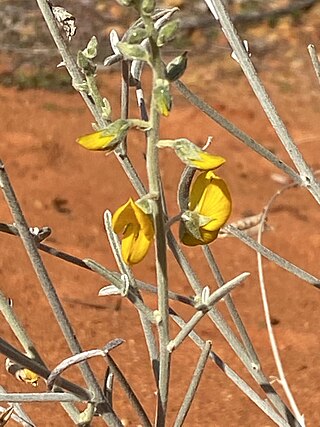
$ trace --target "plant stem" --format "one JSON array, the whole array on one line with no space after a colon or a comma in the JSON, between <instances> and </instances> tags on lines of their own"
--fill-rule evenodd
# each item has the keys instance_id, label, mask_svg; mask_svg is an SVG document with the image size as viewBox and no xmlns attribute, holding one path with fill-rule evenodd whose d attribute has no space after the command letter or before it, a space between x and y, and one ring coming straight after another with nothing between
<instances>
[{"instance_id":1,"label":"plant stem","mask_svg":"<svg viewBox=\"0 0 320 427\"><path fill-rule=\"evenodd\" d=\"M243 273L238 276L217 290L209 297L207 302L203 302L205 305L203 310L195 313L192 317L186 324L179 332L176 337L169 342L168 346L168 350L171 352L177 348L189 334L196 326L199 322L207 313L214 304L215 304L232 290L239 285L249 276L249 273Z\"/></svg>"},{"instance_id":2,"label":"plant stem","mask_svg":"<svg viewBox=\"0 0 320 427\"><path fill-rule=\"evenodd\" d=\"M223 32L236 56L241 67L250 85L261 105L266 115L291 159L299 172L303 184L310 192L318 203L320 203L320 185L316 179L312 171L305 161L301 153L295 144L286 127L279 115L259 77L249 56L244 47L242 40L240 39L222 0L207 0L206 2L212 4L217 13Z\"/></svg>"},{"instance_id":3,"label":"plant stem","mask_svg":"<svg viewBox=\"0 0 320 427\"><path fill-rule=\"evenodd\" d=\"M284 427L289 427L289 425L270 404L269 402L264 400L241 378L213 351L211 351L210 356L211 360L216 364L218 368L222 370L227 377L250 399L272 420L279 426ZM192 340L198 347L202 349L206 343L193 331L192 331L189 336ZM171 317L174 321L180 328L184 327L186 323L171 309Z\"/></svg>"},{"instance_id":4,"label":"plant stem","mask_svg":"<svg viewBox=\"0 0 320 427\"><path fill-rule=\"evenodd\" d=\"M320 63L316 50L315 46L313 44L309 44L308 46L308 50L312 63L317 78L319 83L320 83Z\"/></svg>"},{"instance_id":5,"label":"plant stem","mask_svg":"<svg viewBox=\"0 0 320 427\"><path fill-rule=\"evenodd\" d=\"M120 385L126 394L140 419L144 427L153 427L145 411L138 398L132 389L130 385L112 357L108 353L105 358L115 376L118 380Z\"/></svg>"},{"instance_id":6,"label":"plant stem","mask_svg":"<svg viewBox=\"0 0 320 427\"><path fill-rule=\"evenodd\" d=\"M211 341L207 341L202 349L202 350L194 373L189 387L182 404L180 408L173 427L180 427L182 426L189 411L192 403L194 399L196 393L206 364L209 357L212 344Z\"/></svg>"},{"instance_id":7,"label":"plant stem","mask_svg":"<svg viewBox=\"0 0 320 427\"><path fill-rule=\"evenodd\" d=\"M254 140L254 139L238 128L232 123L224 117L216 110L192 92L185 84L178 80L175 84L179 91L184 95L187 100L198 108L232 135L242 142L258 154L270 162L284 173L291 177L294 181L300 185L302 185L303 181L297 172L296 172L284 162L266 148Z\"/></svg>"},{"instance_id":8,"label":"plant stem","mask_svg":"<svg viewBox=\"0 0 320 427\"><path fill-rule=\"evenodd\" d=\"M240 240L248 246L260 253L266 258L303 280L311 284L320 290L320 279L314 276L293 264L272 251L266 247L260 244L249 236L244 232L230 225L225 227L226 231L238 238Z\"/></svg>"},{"instance_id":9,"label":"plant stem","mask_svg":"<svg viewBox=\"0 0 320 427\"><path fill-rule=\"evenodd\" d=\"M238 311L233 301L232 297L229 293L224 299L225 302L231 316L249 356L254 364L258 366L260 365L259 359L253 346L252 342L242 321ZM209 266L215 278L216 282L219 287L223 286L225 283L219 268L216 262L211 250L206 244L202 248L206 258Z\"/></svg>"},{"instance_id":10,"label":"plant stem","mask_svg":"<svg viewBox=\"0 0 320 427\"><path fill-rule=\"evenodd\" d=\"M146 156L149 193L156 195L155 200L151 200L153 207L153 217L155 229L155 244L156 268L158 292L158 308L161 319L158 326L159 332L160 359L159 368L158 399L156 427L162 427L166 424L170 371L170 354L167 349L168 344L170 339L169 334L169 308L168 285L167 268L166 239L165 220L162 208L160 174L157 143L159 139L160 116L156 106L155 93L157 79L163 77L163 67L159 49L156 44L156 32L151 17L146 15L142 15L146 29L149 34L153 71L152 96L149 118L150 124L150 130L147 135L147 151Z\"/></svg>"},{"instance_id":11,"label":"plant stem","mask_svg":"<svg viewBox=\"0 0 320 427\"><path fill-rule=\"evenodd\" d=\"M14 221L33 267L58 323L72 353L78 353L82 351L80 344L78 341L57 294L46 269L40 256L34 238L30 233L29 228L25 219L2 162L0 159L0 186L3 192L8 205L11 211ZM86 362L79 367L82 373L88 386L94 393L97 400L105 400L101 389L89 365ZM111 412L105 414L106 418L113 425L120 425L115 414L110 408L105 408Z\"/></svg>"}]
</instances>

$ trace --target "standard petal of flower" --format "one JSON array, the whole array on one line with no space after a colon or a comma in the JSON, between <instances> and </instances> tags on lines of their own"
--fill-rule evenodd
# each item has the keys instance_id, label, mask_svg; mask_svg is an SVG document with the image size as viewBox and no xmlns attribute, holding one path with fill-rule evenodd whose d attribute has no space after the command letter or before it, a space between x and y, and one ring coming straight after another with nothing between
<instances>
[{"instance_id":1,"label":"standard petal of flower","mask_svg":"<svg viewBox=\"0 0 320 427\"><path fill-rule=\"evenodd\" d=\"M206 188L205 195L201 200L202 204L199 213L208 217L213 219L201 228L203 230L210 231L214 231L219 229L225 224L231 213L232 205L231 196L225 181L220 178L216 176L213 178L211 178L210 183Z\"/></svg>"},{"instance_id":2,"label":"standard petal of flower","mask_svg":"<svg viewBox=\"0 0 320 427\"><path fill-rule=\"evenodd\" d=\"M132 199L130 198L127 203L119 207L113 215L112 220L112 225L115 233L119 234L123 232L128 224L132 222L134 216L134 212L132 208L132 203L134 203Z\"/></svg>"},{"instance_id":3,"label":"standard petal of flower","mask_svg":"<svg viewBox=\"0 0 320 427\"><path fill-rule=\"evenodd\" d=\"M113 216L112 222L114 231L118 234L123 233L122 244L122 254L124 261L128 264L135 264L141 261L145 256L152 242L154 233L153 225L150 216L144 213L131 198L129 201L118 209Z\"/></svg>"},{"instance_id":4,"label":"standard petal of flower","mask_svg":"<svg viewBox=\"0 0 320 427\"><path fill-rule=\"evenodd\" d=\"M192 211L195 210L199 213L201 213L201 207L205 198L206 190L207 187L210 183L211 174L214 175L211 171L207 172L200 173L194 182L191 188L190 195L189 209Z\"/></svg>"},{"instance_id":5,"label":"standard petal of flower","mask_svg":"<svg viewBox=\"0 0 320 427\"><path fill-rule=\"evenodd\" d=\"M132 227L128 226L126 230L125 234L122 240L122 255L125 262L130 265L136 264L140 262L146 255L152 242L152 240L147 239L145 235L141 231L137 233L134 233Z\"/></svg>"},{"instance_id":6,"label":"standard petal of flower","mask_svg":"<svg viewBox=\"0 0 320 427\"><path fill-rule=\"evenodd\" d=\"M215 169L219 167L227 161L223 158L224 157L212 155L209 153L202 151L201 150L198 154L197 158L190 158L190 162L192 166L198 169L205 170L211 170Z\"/></svg>"},{"instance_id":7,"label":"standard petal of flower","mask_svg":"<svg viewBox=\"0 0 320 427\"><path fill-rule=\"evenodd\" d=\"M140 208L133 202L132 208L133 208L135 215L140 226L142 232L148 240L152 241L154 236L154 230L152 221L150 216L143 212L144 211Z\"/></svg>"}]
</instances>

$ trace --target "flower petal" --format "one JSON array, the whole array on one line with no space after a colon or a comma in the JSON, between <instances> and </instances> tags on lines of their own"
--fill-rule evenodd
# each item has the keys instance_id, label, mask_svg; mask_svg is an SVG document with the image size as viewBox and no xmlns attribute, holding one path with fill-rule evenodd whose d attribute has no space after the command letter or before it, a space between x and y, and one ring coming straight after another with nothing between
<instances>
[{"instance_id":1,"label":"flower petal","mask_svg":"<svg viewBox=\"0 0 320 427\"><path fill-rule=\"evenodd\" d=\"M198 169L205 170L212 170L217 168L224 164L226 160L223 157L214 155L211 154L203 151L199 151L197 158L190 158L190 162L192 166Z\"/></svg>"},{"instance_id":2,"label":"flower petal","mask_svg":"<svg viewBox=\"0 0 320 427\"><path fill-rule=\"evenodd\" d=\"M135 264L141 261L145 256L153 240L154 232L153 224L150 215L144 213L140 207L130 198L128 202L117 210L113 216L112 224L114 231L118 234L123 233L122 244L122 254L124 261L128 264Z\"/></svg>"},{"instance_id":3,"label":"flower petal","mask_svg":"<svg viewBox=\"0 0 320 427\"><path fill-rule=\"evenodd\" d=\"M198 239L188 232L186 228L184 227L182 221L180 224L180 238L181 242L187 246L195 246L208 244L215 240L218 236L219 230L212 231L208 231L201 229L199 230L201 235L202 240Z\"/></svg>"},{"instance_id":4,"label":"flower petal","mask_svg":"<svg viewBox=\"0 0 320 427\"><path fill-rule=\"evenodd\" d=\"M128 231L122 240L122 255L125 262L130 265L136 264L140 262L146 255L152 242L153 241L149 239L140 231L137 235L130 230L131 226L127 226Z\"/></svg>"},{"instance_id":5,"label":"flower petal","mask_svg":"<svg viewBox=\"0 0 320 427\"><path fill-rule=\"evenodd\" d=\"M89 150L99 151L100 150L106 150L109 145L110 148L110 145L115 138L116 135L114 134L111 135L109 134L106 135L104 130L100 130L100 131L85 135L77 139L77 143L78 143L83 147Z\"/></svg>"},{"instance_id":6,"label":"flower petal","mask_svg":"<svg viewBox=\"0 0 320 427\"><path fill-rule=\"evenodd\" d=\"M193 211L196 215L212 219L207 222L202 222L202 226L200 220L196 223L200 233L201 239L197 238L199 236L191 234L192 227L188 229L182 221L180 223L180 240L185 244L189 246L208 244L217 238L219 230L226 222L230 215L232 206L231 197L227 186L224 180L217 176L211 171L199 174L192 187L190 193L190 201L189 206L191 214Z\"/></svg>"},{"instance_id":7,"label":"flower petal","mask_svg":"<svg viewBox=\"0 0 320 427\"><path fill-rule=\"evenodd\" d=\"M127 203L119 207L113 215L112 220L112 225L115 233L119 234L123 232L127 226L127 225L133 221L135 216L132 208L133 200L130 198Z\"/></svg>"}]
</instances>

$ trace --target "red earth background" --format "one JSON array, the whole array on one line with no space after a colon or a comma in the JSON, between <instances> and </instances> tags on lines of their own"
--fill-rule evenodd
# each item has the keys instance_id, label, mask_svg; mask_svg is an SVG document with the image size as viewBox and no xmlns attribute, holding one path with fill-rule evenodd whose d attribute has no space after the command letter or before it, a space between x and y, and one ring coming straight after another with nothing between
<instances>
[{"instance_id":1,"label":"red earth background","mask_svg":"<svg viewBox=\"0 0 320 427\"><path fill-rule=\"evenodd\" d=\"M91 132L92 118L78 94L32 89L21 91L14 87L0 87L0 125L1 156L30 226L50 226L53 232L46 243L82 258L90 257L112 269L116 269L104 229L102 217L105 208L113 211L135 194L115 156L86 151L75 143L78 136ZM309 43L318 44L320 9L319 3L295 24L289 18L281 20L275 29L264 26L243 30L242 37L256 41L263 40L268 48L263 54L252 52L252 58L281 116L309 164L315 170L320 168L318 143L319 127L319 87L306 48ZM101 277L44 254L43 259L84 350L101 347L109 340L120 336L127 342L112 353L153 419L155 392L146 347L135 308L124 300L117 311L118 297L98 298L98 289L107 284ZM318 426L320 421L319 371L319 291L273 264L265 260L265 278L275 334L289 384L308 426ZM274 174L282 174L191 105L173 87L174 107L170 116L162 121L161 138L187 137L201 146L211 134L214 142L209 150L225 157L228 161L219 174L229 183L233 200L232 221L261 211L271 197L281 186ZM230 59L226 42L219 56L209 50L199 55L193 50L183 81L230 120L284 160L291 163L236 62ZM20 241L12 236L0 234L0 286L5 295L13 299L15 310L49 367L53 367L70 354ZM272 231L267 232L263 239L266 246L315 275L319 274L319 208L307 190L295 189L287 192L276 202L268 218ZM217 240L211 247L226 281L246 270L252 274L234 293L233 298L261 360L265 375L277 376L266 332L258 283L256 254L234 238ZM209 362L185 426L272 426L272 422L232 384L216 366ZM168 425L172 425L199 356L199 351L189 339L173 355ZM203 319L196 329L202 338L211 340L218 355L252 385L251 379L228 345L208 319ZM183 166L170 151L164 150L161 154L161 165L170 215L177 215L176 188ZM59 404L25 404L25 408L37 426L72 425ZM100 90L112 103L115 118L119 111L119 72L99 75ZM186 248L185 252L204 285L216 286L199 248ZM141 134L133 133L129 141L132 160L145 182L144 143ZM194 293L169 253L170 289L189 296ZM115 393L115 409L127 426L139 425L126 398L116 384ZM7 374L4 367L4 357L0 356L0 383L9 391L35 391ZM134 269L135 276L151 283L156 282L153 253ZM19 346L8 325L1 320L0 334L14 345ZM102 383L106 366L103 360L96 359L91 364ZM0 221L11 223L12 219L4 201L0 199ZM193 311L178 303L171 304L186 321ZM80 382L78 370L70 370L69 378ZM147 294L145 301L155 308L155 299ZM10 69L10 63L3 56L2 69ZM228 318L223 301L218 307ZM93 426L104 425L99 419L94 419ZM45 391L45 384L41 381L38 391ZM171 337L179 330L172 324ZM275 388L282 394L281 387L275 383Z\"/></svg>"}]
</instances>

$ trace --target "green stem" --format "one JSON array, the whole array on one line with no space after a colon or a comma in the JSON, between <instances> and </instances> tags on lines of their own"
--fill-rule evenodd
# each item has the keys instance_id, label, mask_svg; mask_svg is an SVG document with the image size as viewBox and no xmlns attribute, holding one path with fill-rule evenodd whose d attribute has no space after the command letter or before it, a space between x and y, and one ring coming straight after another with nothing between
<instances>
[{"instance_id":1,"label":"green stem","mask_svg":"<svg viewBox=\"0 0 320 427\"><path fill-rule=\"evenodd\" d=\"M153 69L153 87L150 114L150 128L147 139L147 170L149 186L149 193L156 195L155 199L151 202L153 206L153 215L155 230L156 252L156 267L158 291L158 308L161 318L158 326L159 330L160 357L159 370L157 415L156 426L160 427L164 426L166 418L169 386L170 368L170 354L166 348L170 340L169 333L169 304L168 289L167 266L165 219L162 208L160 175L157 143L159 139L160 116L157 110L154 94L157 78L163 78L163 67L160 55L160 51L155 42L156 35L152 19L148 16L143 16L145 26L150 35L149 40L150 44Z\"/></svg>"}]
</instances>

